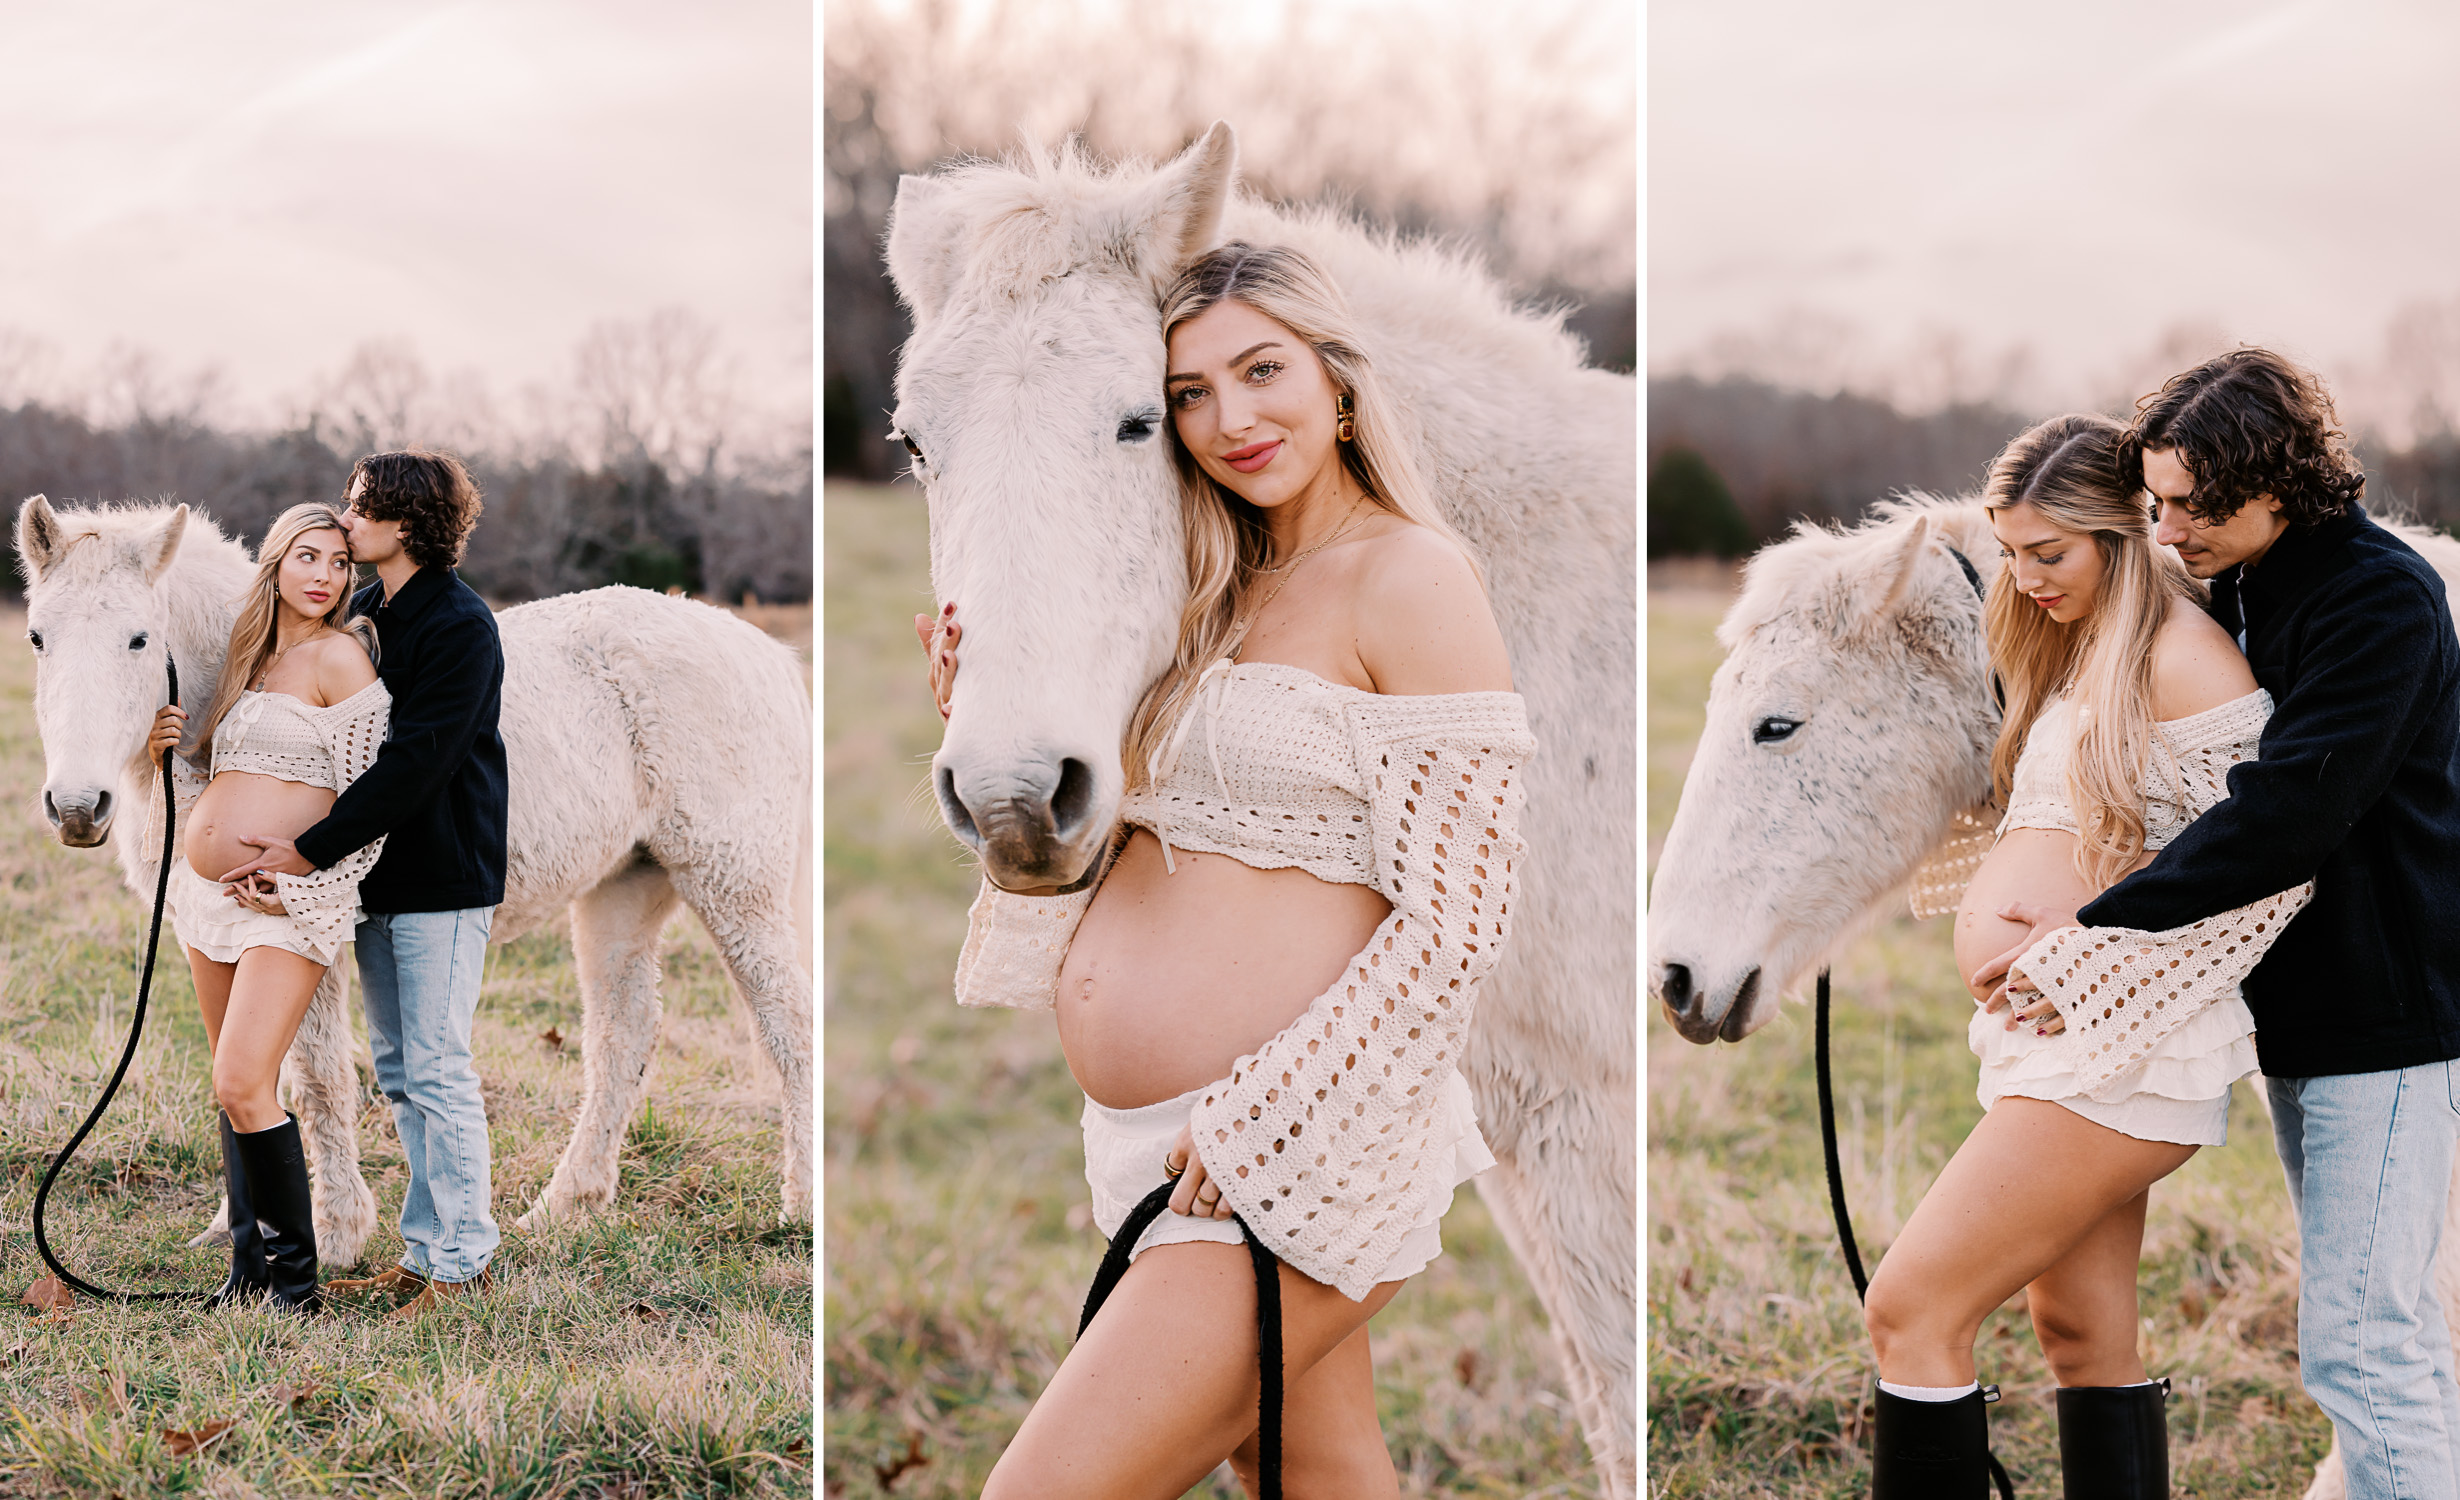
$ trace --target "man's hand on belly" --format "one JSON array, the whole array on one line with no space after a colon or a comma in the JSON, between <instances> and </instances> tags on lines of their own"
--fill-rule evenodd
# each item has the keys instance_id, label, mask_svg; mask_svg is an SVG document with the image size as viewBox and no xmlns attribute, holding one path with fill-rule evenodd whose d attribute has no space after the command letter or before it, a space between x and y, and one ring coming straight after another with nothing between
<instances>
[{"instance_id":1,"label":"man's hand on belly","mask_svg":"<svg viewBox=\"0 0 2460 1500\"><path fill-rule=\"evenodd\" d=\"M258 859L238 867L220 876L220 881L226 885L238 882L260 871L297 876L316 874L317 868L296 851L293 840L287 838L240 835L236 842L265 851Z\"/></svg>"},{"instance_id":2,"label":"man's hand on belly","mask_svg":"<svg viewBox=\"0 0 2460 1500\"><path fill-rule=\"evenodd\" d=\"M2038 906L2022 902L2010 902L1996 912L2001 920L2026 924L2029 930L2016 944L1981 967L1970 977L1970 988L1988 993L1983 1008L1994 1013L2009 1003L2004 981L2009 971L2032 945L2049 932L2077 925L2075 910Z\"/></svg>"}]
</instances>

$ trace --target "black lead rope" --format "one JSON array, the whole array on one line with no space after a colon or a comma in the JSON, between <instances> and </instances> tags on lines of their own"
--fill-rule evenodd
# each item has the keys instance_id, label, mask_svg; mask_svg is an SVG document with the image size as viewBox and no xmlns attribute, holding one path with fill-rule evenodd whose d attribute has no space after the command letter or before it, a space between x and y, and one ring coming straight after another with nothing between
<instances>
[{"instance_id":1,"label":"black lead rope","mask_svg":"<svg viewBox=\"0 0 2460 1500\"><path fill-rule=\"evenodd\" d=\"M1257 1293L1260 1385L1258 1435L1259 1500L1282 1500L1282 1439L1284 1364L1278 1262L1242 1218L1238 1222L1254 1269ZM1080 1319L1079 1340L1128 1268L1135 1246L1147 1227L1167 1209L1176 1182L1167 1182L1155 1188L1132 1209L1111 1241L1089 1290Z\"/></svg>"},{"instance_id":2,"label":"black lead rope","mask_svg":"<svg viewBox=\"0 0 2460 1500\"><path fill-rule=\"evenodd\" d=\"M1831 982L1829 969L1822 967L1817 977L1815 1013L1815 1064L1824 1156L1829 1196L1840 1245L1859 1301L1867 1301L1868 1281L1851 1224L1842 1178L1833 1097L1830 1039ZM1985 1452L1990 1474L2003 1500L2013 1500L2014 1493L2010 1479L1994 1453Z\"/></svg>"},{"instance_id":3,"label":"black lead rope","mask_svg":"<svg viewBox=\"0 0 2460 1500\"><path fill-rule=\"evenodd\" d=\"M132 1062L141 1038L166 900L176 818L171 757L175 749L164 753L161 768L165 828L150 924L141 959L141 971L129 1036L116 1070L81 1127L56 1156L38 1188L32 1211L33 1235L41 1258L63 1285L98 1300L117 1302L202 1300L206 1293L183 1291L131 1293L107 1290L81 1279L64 1266L49 1245L45 1231L45 1203L61 1171L105 1113ZM169 705L179 704L176 667L165 654Z\"/></svg>"}]
</instances>

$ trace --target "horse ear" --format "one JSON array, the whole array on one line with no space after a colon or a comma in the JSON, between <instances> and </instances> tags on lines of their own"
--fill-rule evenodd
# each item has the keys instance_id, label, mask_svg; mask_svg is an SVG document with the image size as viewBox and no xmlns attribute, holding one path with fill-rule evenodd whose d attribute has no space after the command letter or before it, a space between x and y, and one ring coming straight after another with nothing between
<instances>
[{"instance_id":1,"label":"horse ear","mask_svg":"<svg viewBox=\"0 0 2460 1500\"><path fill-rule=\"evenodd\" d=\"M37 494L22 502L16 525L16 548L20 575L28 586L36 585L60 554L63 544L62 528L45 495Z\"/></svg>"},{"instance_id":2,"label":"horse ear","mask_svg":"<svg viewBox=\"0 0 2460 1500\"><path fill-rule=\"evenodd\" d=\"M885 248L888 273L898 293L919 326L944 306L957 274L960 238L955 232L946 186L930 177L902 175L891 207Z\"/></svg>"},{"instance_id":3,"label":"horse ear","mask_svg":"<svg viewBox=\"0 0 2460 1500\"><path fill-rule=\"evenodd\" d=\"M1205 135L1164 168L1138 204L1140 262L1158 290L1189 262L1214 246L1235 184L1237 161L1235 134L1226 122L1216 121Z\"/></svg>"},{"instance_id":4,"label":"horse ear","mask_svg":"<svg viewBox=\"0 0 2460 1500\"><path fill-rule=\"evenodd\" d=\"M175 558L190 515L189 507L183 503L177 506L154 535L139 544L145 579L149 585L157 582Z\"/></svg>"},{"instance_id":5,"label":"horse ear","mask_svg":"<svg viewBox=\"0 0 2460 1500\"><path fill-rule=\"evenodd\" d=\"M1925 512L1918 515L1899 546L1889 569L1889 582L1878 607L1870 618L1877 620L1893 613L1926 552L1933 535L1933 517Z\"/></svg>"}]
</instances>

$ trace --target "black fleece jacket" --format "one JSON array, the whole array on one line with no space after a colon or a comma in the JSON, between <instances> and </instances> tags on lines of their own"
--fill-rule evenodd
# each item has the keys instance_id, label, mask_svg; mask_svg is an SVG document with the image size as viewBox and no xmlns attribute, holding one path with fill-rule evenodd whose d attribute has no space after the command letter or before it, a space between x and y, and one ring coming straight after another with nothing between
<instances>
[{"instance_id":1,"label":"black fleece jacket","mask_svg":"<svg viewBox=\"0 0 2460 1500\"><path fill-rule=\"evenodd\" d=\"M493 612L450 568L420 568L387 603L380 583L361 590L352 603L375 624L379 642L378 673L392 696L389 732L371 767L340 794L325 818L294 840L300 854L322 869L385 835L389 841L359 890L362 909L378 914L455 910L500 905L505 887L508 775L499 721L504 661Z\"/></svg>"},{"instance_id":2,"label":"black fleece jacket","mask_svg":"<svg viewBox=\"0 0 2460 1500\"><path fill-rule=\"evenodd\" d=\"M2078 913L2083 924L2168 930L2230 910L2313 878L2316 892L2245 981L2242 992L2256 1020L2258 1057L2267 1075L2302 1077L2383 1071L2460 1057L2460 648L2442 579L2413 550L2353 507L2349 514L2283 533L2252 568L2234 569L2214 581L2214 614L2233 631L2243 622L2249 666L2277 703L2255 759L2229 771L2229 797L2195 820L2143 870L2117 884Z\"/></svg>"}]
</instances>

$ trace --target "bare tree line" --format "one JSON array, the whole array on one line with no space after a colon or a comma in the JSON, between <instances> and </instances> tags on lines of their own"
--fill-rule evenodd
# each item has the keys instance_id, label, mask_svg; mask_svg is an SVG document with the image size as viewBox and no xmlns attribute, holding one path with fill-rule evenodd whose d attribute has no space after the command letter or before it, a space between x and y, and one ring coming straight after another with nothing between
<instances>
[{"instance_id":1,"label":"bare tree line","mask_svg":"<svg viewBox=\"0 0 2460 1500\"><path fill-rule=\"evenodd\" d=\"M1636 366L1636 76L1610 7L1286 8L1277 22L1250 15L1227 35L1218 12L1115 0L997 0L971 7L940 0L830 0L824 17L823 446L828 472L883 479L895 465L885 435L896 351L909 329L885 277L879 246L899 174L1077 137L1101 157L1165 158L1223 118L1241 132L1242 175L1249 190L1284 202L1340 202L1374 222L1461 238L1531 300L1567 304L1596 364L1626 370Z\"/></svg>"},{"instance_id":2,"label":"bare tree line","mask_svg":"<svg viewBox=\"0 0 2460 1500\"><path fill-rule=\"evenodd\" d=\"M351 464L363 453L416 445L454 451L468 460L488 505L461 571L481 593L508 602L612 583L787 602L811 596L813 469L808 426L763 427L745 408L714 330L686 311L668 308L641 320L599 323L577 347L568 391L532 389L501 401L472 373L437 376L404 343L365 343L271 424L230 420L211 372L174 378L141 352L108 350L84 383L67 378L56 355L38 341L0 331L0 498L44 493L61 502L180 499L208 514L227 531L252 542L290 504L338 499Z\"/></svg>"}]
</instances>

